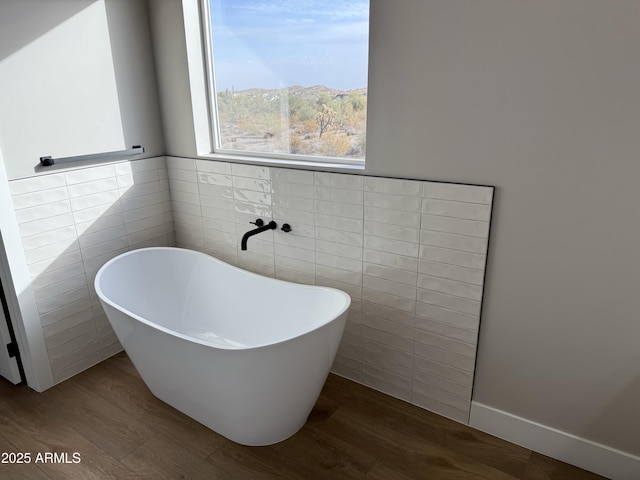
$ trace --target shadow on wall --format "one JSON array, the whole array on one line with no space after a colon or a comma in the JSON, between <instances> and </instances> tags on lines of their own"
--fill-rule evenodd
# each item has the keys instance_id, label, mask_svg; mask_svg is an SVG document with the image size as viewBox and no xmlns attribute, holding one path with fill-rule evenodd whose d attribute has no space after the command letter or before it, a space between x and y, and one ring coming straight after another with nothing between
<instances>
[{"instance_id":1,"label":"shadow on wall","mask_svg":"<svg viewBox=\"0 0 640 480\"><path fill-rule=\"evenodd\" d=\"M158 155L165 152L161 121L160 105L156 83L150 31L148 5L146 1L128 2L115 1L106 1L105 9L111 52L124 144L126 148L143 142L149 154Z\"/></svg>"},{"instance_id":2,"label":"shadow on wall","mask_svg":"<svg viewBox=\"0 0 640 480\"><path fill-rule=\"evenodd\" d=\"M38 14L34 16L34 7L32 3L21 0L3 0L0 6L0 62L11 55L45 34L97 1L98 0L82 0L47 2L39 2L38 7ZM24 28L27 18L29 28Z\"/></svg>"},{"instance_id":3,"label":"shadow on wall","mask_svg":"<svg viewBox=\"0 0 640 480\"><path fill-rule=\"evenodd\" d=\"M167 246L173 244L173 227L165 159L160 157L72 170L9 182L17 220L54 380L57 383L122 350L105 316L94 289L93 283L96 273L105 262L117 255L132 249L148 246Z\"/></svg>"}]
</instances>

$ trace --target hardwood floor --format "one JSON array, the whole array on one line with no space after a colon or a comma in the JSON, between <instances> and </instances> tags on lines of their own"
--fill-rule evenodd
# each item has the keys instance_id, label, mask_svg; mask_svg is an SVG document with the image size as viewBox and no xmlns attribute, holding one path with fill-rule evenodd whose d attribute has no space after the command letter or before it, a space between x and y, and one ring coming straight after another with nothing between
<instances>
[{"instance_id":1,"label":"hardwood floor","mask_svg":"<svg viewBox=\"0 0 640 480\"><path fill-rule=\"evenodd\" d=\"M593 480L603 478L495 438L334 375L330 376L321 396L303 429L287 441L267 447L243 447L229 441L158 400L150 393L125 355L118 355L43 393L36 393L24 385L14 386L6 382L0 383L0 453L30 452L31 464L0 464L0 478L4 480L97 479L333 479L402 480L412 479L447 480L485 479L490 480ZM48 453L67 459L68 463L36 463L36 455ZM79 463L72 463L74 451L79 453Z\"/></svg>"}]
</instances>

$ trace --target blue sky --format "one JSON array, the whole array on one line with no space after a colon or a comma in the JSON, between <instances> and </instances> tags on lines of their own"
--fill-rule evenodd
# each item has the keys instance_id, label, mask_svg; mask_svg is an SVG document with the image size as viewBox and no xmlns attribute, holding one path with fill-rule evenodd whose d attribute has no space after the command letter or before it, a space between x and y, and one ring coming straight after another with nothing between
<instances>
[{"instance_id":1,"label":"blue sky","mask_svg":"<svg viewBox=\"0 0 640 480\"><path fill-rule=\"evenodd\" d=\"M369 1L364 0L210 0L216 82L217 89L278 88L296 85L309 86L320 85L343 90L365 87L367 83L368 27Z\"/></svg>"}]
</instances>

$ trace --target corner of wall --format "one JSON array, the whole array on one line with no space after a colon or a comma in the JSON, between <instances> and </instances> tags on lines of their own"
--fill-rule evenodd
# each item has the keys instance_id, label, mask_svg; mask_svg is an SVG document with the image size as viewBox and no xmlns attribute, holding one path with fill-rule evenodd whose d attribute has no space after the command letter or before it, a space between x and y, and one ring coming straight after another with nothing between
<instances>
[{"instance_id":1,"label":"corner of wall","mask_svg":"<svg viewBox=\"0 0 640 480\"><path fill-rule=\"evenodd\" d=\"M1 154L0 157L0 229L2 237L0 247L0 266L4 280L3 284L10 314L22 360L28 385L36 391L42 391L52 386L54 382L38 314L30 277L26 266L26 262L9 189L9 184Z\"/></svg>"},{"instance_id":2,"label":"corner of wall","mask_svg":"<svg viewBox=\"0 0 640 480\"><path fill-rule=\"evenodd\" d=\"M152 44L160 104L162 123L166 153L171 155L196 156L195 130L191 108L190 83L187 65L187 43L184 22L182 0L154 0L148 4L149 10Z\"/></svg>"},{"instance_id":3,"label":"corner of wall","mask_svg":"<svg viewBox=\"0 0 640 480\"><path fill-rule=\"evenodd\" d=\"M477 402L472 400L469 426L537 452L607 477L618 480L635 480L640 478L640 457L585 439Z\"/></svg>"}]
</instances>

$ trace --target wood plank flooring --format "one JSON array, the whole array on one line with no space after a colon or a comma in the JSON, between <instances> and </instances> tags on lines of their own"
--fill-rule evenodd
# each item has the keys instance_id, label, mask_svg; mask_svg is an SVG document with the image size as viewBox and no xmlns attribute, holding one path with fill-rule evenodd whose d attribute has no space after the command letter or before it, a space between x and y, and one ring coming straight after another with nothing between
<instances>
[{"instance_id":1,"label":"wood plank flooring","mask_svg":"<svg viewBox=\"0 0 640 480\"><path fill-rule=\"evenodd\" d=\"M0 464L0 478L4 480L145 479L344 479L389 480L427 479L432 480L593 480L603 478L482 433L332 374L304 428L287 441L268 447L244 447L229 441L158 400L149 392L125 354L121 353L43 393L37 393L23 385L14 386L6 382L0 382L0 452L30 452L30 464ZM73 452L80 453L80 463L35 463L37 453L68 453L68 461L73 462Z\"/></svg>"}]
</instances>

